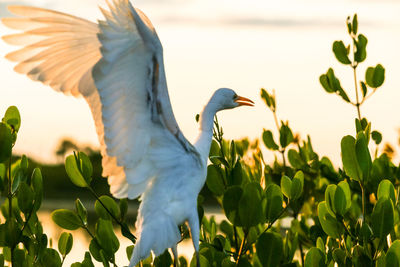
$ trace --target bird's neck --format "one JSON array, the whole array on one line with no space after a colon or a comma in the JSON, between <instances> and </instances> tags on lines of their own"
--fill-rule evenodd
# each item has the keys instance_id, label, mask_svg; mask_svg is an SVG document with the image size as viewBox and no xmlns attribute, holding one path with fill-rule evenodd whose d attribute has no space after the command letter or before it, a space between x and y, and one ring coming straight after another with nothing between
<instances>
[{"instance_id":1,"label":"bird's neck","mask_svg":"<svg viewBox=\"0 0 400 267\"><path fill-rule=\"evenodd\" d=\"M210 101L204 108L200 115L200 122L199 120L200 125L199 134L194 144L194 145L199 152L203 158L207 159L209 154L210 147L213 133L213 127L214 117L217 111L218 111L218 107L214 103Z\"/></svg>"}]
</instances>

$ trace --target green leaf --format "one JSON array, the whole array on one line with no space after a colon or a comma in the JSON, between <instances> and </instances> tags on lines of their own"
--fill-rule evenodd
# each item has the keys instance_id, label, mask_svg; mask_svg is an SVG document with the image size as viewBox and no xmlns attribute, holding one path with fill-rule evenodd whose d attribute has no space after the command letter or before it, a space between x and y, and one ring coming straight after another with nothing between
<instances>
[{"instance_id":1,"label":"green leaf","mask_svg":"<svg viewBox=\"0 0 400 267\"><path fill-rule=\"evenodd\" d=\"M212 156L220 156L220 149L218 143L214 140L212 140L210 148L210 152L209 154L210 158Z\"/></svg>"},{"instance_id":2,"label":"green leaf","mask_svg":"<svg viewBox=\"0 0 400 267\"><path fill-rule=\"evenodd\" d=\"M249 228L258 224L263 220L263 215L261 203L261 192L262 190L259 184L255 182L251 182L245 186L242 196L240 199L238 209L241 223L244 227Z\"/></svg>"},{"instance_id":3,"label":"green leaf","mask_svg":"<svg viewBox=\"0 0 400 267\"><path fill-rule=\"evenodd\" d=\"M71 155L67 157L65 163L65 168L68 175L70 179L76 186L81 187L88 187L89 185L88 183L82 174L76 160L75 155Z\"/></svg>"},{"instance_id":4,"label":"green leaf","mask_svg":"<svg viewBox=\"0 0 400 267\"><path fill-rule=\"evenodd\" d=\"M10 159L11 155L12 146L13 144L13 140L10 128L5 124L4 123L0 123L0 163Z\"/></svg>"},{"instance_id":5,"label":"green leaf","mask_svg":"<svg viewBox=\"0 0 400 267\"><path fill-rule=\"evenodd\" d=\"M372 236L372 230L370 226L367 224L369 223L363 222L360 230L361 236L366 242L368 242Z\"/></svg>"},{"instance_id":6,"label":"green leaf","mask_svg":"<svg viewBox=\"0 0 400 267\"><path fill-rule=\"evenodd\" d=\"M238 213L238 209L241 196L242 196L243 192L242 188L239 186L232 186L228 188L224 194L222 204L223 202L223 208L226 216L229 220L230 222L236 226L241 226L240 218Z\"/></svg>"},{"instance_id":7,"label":"green leaf","mask_svg":"<svg viewBox=\"0 0 400 267\"><path fill-rule=\"evenodd\" d=\"M373 266L373 264L371 260L366 253L366 249L360 245L356 245L353 247L352 260L352 266Z\"/></svg>"},{"instance_id":8,"label":"green leaf","mask_svg":"<svg viewBox=\"0 0 400 267\"><path fill-rule=\"evenodd\" d=\"M296 150L292 149L291 148L288 152L288 159L293 168L300 169L306 164L303 160L300 155Z\"/></svg>"},{"instance_id":9,"label":"green leaf","mask_svg":"<svg viewBox=\"0 0 400 267\"><path fill-rule=\"evenodd\" d=\"M356 13L353 17L352 26L352 30L353 34L357 34L358 26L357 14Z\"/></svg>"},{"instance_id":10,"label":"green leaf","mask_svg":"<svg viewBox=\"0 0 400 267\"><path fill-rule=\"evenodd\" d=\"M329 75L323 74L322 74L319 79L320 82L324 89L329 93L334 93L336 90L335 89L331 87L330 82L328 76Z\"/></svg>"},{"instance_id":11,"label":"green leaf","mask_svg":"<svg viewBox=\"0 0 400 267\"><path fill-rule=\"evenodd\" d=\"M398 267L400 263L400 240L395 240L392 244L388 250L386 254L386 267Z\"/></svg>"},{"instance_id":12,"label":"green leaf","mask_svg":"<svg viewBox=\"0 0 400 267\"><path fill-rule=\"evenodd\" d=\"M126 198L122 198L124 199L120 199L119 206L121 216L121 220L124 220L128 210L128 199Z\"/></svg>"},{"instance_id":13,"label":"green leaf","mask_svg":"<svg viewBox=\"0 0 400 267\"><path fill-rule=\"evenodd\" d=\"M300 197L303 191L304 181L304 175L302 171L298 171L295 175L292 181L290 194L290 198L292 201L292 199L294 200Z\"/></svg>"},{"instance_id":14,"label":"green leaf","mask_svg":"<svg viewBox=\"0 0 400 267\"><path fill-rule=\"evenodd\" d=\"M386 179L381 181L378 188L377 193L378 200L384 198L391 199L394 205L395 202L396 204L396 198L395 189L393 185L389 180Z\"/></svg>"},{"instance_id":15,"label":"green leaf","mask_svg":"<svg viewBox=\"0 0 400 267\"><path fill-rule=\"evenodd\" d=\"M283 148L287 147L291 142L292 144L293 139L293 135L291 130L288 125L288 122L285 124L282 120L280 130L279 129L280 136L280 143L282 148Z\"/></svg>"},{"instance_id":16,"label":"green leaf","mask_svg":"<svg viewBox=\"0 0 400 267\"><path fill-rule=\"evenodd\" d=\"M376 131L372 131L371 136L374 141L377 144L375 145L379 145L381 143L382 139L382 134L380 132Z\"/></svg>"},{"instance_id":17,"label":"green leaf","mask_svg":"<svg viewBox=\"0 0 400 267\"><path fill-rule=\"evenodd\" d=\"M34 193L32 189L24 182L22 182L19 187L18 193L17 195L18 201L18 205L20 209L24 214L28 214L32 210L34 202Z\"/></svg>"},{"instance_id":18,"label":"green leaf","mask_svg":"<svg viewBox=\"0 0 400 267\"><path fill-rule=\"evenodd\" d=\"M206 183L209 190L217 196L220 196L224 194L225 188L224 179L221 173L221 169L219 166L215 165L209 165L207 168L207 176Z\"/></svg>"},{"instance_id":19,"label":"green leaf","mask_svg":"<svg viewBox=\"0 0 400 267\"><path fill-rule=\"evenodd\" d=\"M200 266L203 267L203 266L205 267L209 267L211 266L208 260L204 255L200 254L199 256L200 260ZM192 267L197 267L196 264L196 257L192 257L192 259L189 266ZM170 266L169 264L168 266Z\"/></svg>"},{"instance_id":20,"label":"green leaf","mask_svg":"<svg viewBox=\"0 0 400 267\"><path fill-rule=\"evenodd\" d=\"M337 59L337 60L343 64L351 64L351 62L348 57L348 54L349 52L342 41L334 41L332 49Z\"/></svg>"},{"instance_id":21,"label":"green leaf","mask_svg":"<svg viewBox=\"0 0 400 267\"><path fill-rule=\"evenodd\" d=\"M64 257L71 251L73 243L73 237L71 233L63 232L60 236L60 237L58 241L58 249L59 251Z\"/></svg>"},{"instance_id":22,"label":"green leaf","mask_svg":"<svg viewBox=\"0 0 400 267\"><path fill-rule=\"evenodd\" d=\"M34 206L33 207L34 211L36 211L40 208L43 197L43 181L41 172L39 168L35 168L32 173L31 180L31 186L35 194Z\"/></svg>"},{"instance_id":23,"label":"green leaf","mask_svg":"<svg viewBox=\"0 0 400 267\"><path fill-rule=\"evenodd\" d=\"M274 141L272 132L269 130L264 130L263 132L263 136L262 136L264 144L265 144L268 149L273 150L277 150L279 149L278 145Z\"/></svg>"},{"instance_id":24,"label":"green leaf","mask_svg":"<svg viewBox=\"0 0 400 267\"><path fill-rule=\"evenodd\" d=\"M352 33L352 23L350 21L350 16L348 16L346 20L346 22L349 35L350 34Z\"/></svg>"},{"instance_id":25,"label":"green leaf","mask_svg":"<svg viewBox=\"0 0 400 267\"><path fill-rule=\"evenodd\" d=\"M341 181L338 185L338 187L340 187L343 192L345 196L346 207L345 205L346 212L351 206L351 193L349 184L345 181Z\"/></svg>"},{"instance_id":26,"label":"green leaf","mask_svg":"<svg viewBox=\"0 0 400 267\"><path fill-rule=\"evenodd\" d=\"M370 154L368 147L368 143L365 134L361 131L357 133L357 138L355 146L356 155L358 164L362 173L362 180L367 182L370 176L370 172L372 167L372 162Z\"/></svg>"},{"instance_id":27,"label":"green leaf","mask_svg":"<svg viewBox=\"0 0 400 267\"><path fill-rule=\"evenodd\" d=\"M268 222L271 222L276 219L277 216L279 215L283 208L282 206L283 202L283 196L281 190L279 186L275 184L270 184L266 189L265 193L266 203L266 218Z\"/></svg>"},{"instance_id":28,"label":"green leaf","mask_svg":"<svg viewBox=\"0 0 400 267\"><path fill-rule=\"evenodd\" d=\"M27 172L29 163L27 158L26 155L22 155L20 163L20 167L25 174Z\"/></svg>"},{"instance_id":29,"label":"green leaf","mask_svg":"<svg viewBox=\"0 0 400 267\"><path fill-rule=\"evenodd\" d=\"M271 96L266 90L262 88L261 91L261 96L265 102L268 107L273 110L275 109L275 100L273 95Z\"/></svg>"},{"instance_id":30,"label":"green leaf","mask_svg":"<svg viewBox=\"0 0 400 267\"><path fill-rule=\"evenodd\" d=\"M345 92L341 86L339 79L336 77L332 68L330 68L327 73L328 81L330 85L330 86L334 91L335 92L341 96L346 102L350 102L350 100Z\"/></svg>"},{"instance_id":31,"label":"green leaf","mask_svg":"<svg viewBox=\"0 0 400 267\"><path fill-rule=\"evenodd\" d=\"M6 177L6 168L5 164L1 163L0 164L0 192L1 192L5 189Z\"/></svg>"},{"instance_id":32,"label":"green leaf","mask_svg":"<svg viewBox=\"0 0 400 267\"><path fill-rule=\"evenodd\" d=\"M126 254L129 261L131 257L133 252L134 246L135 245L129 245L131 246L127 246L126 249Z\"/></svg>"},{"instance_id":33,"label":"green leaf","mask_svg":"<svg viewBox=\"0 0 400 267\"><path fill-rule=\"evenodd\" d=\"M85 256L83 261L82 263L82 267L95 267L93 263L89 252L85 252Z\"/></svg>"},{"instance_id":34,"label":"green leaf","mask_svg":"<svg viewBox=\"0 0 400 267\"><path fill-rule=\"evenodd\" d=\"M51 215L52 216L52 220L59 226L65 229L70 230L75 230L82 226L82 223L79 217L73 211L65 209L60 209L53 211Z\"/></svg>"},{"instance_id":35,"label":"green leaf","mask_svg":"<svg viewBox=\"0 0 400 267\"><path fill-rule=\"evenodd\" d=\"M365 97L367 93L367 89L366 84L362 81L360 81L360 85L362 92L363 99Z\"/></svg>"},{"instance_id":36,"label":"green leaf","mask_svg":"<svg viewBox=\"0 0 400 267\"><path fill-rule=\"evenodd\" d=\"M231 175L231 179L227 182L229 182L229 185L241 185L243 179L242 168L240 161L237 161L233 169L232 170Z\"/></svg>"},{"instance_id":37,"label":"green leaf","mask_svg":"<svg viewBox=\"0 0 400 267\"><path fill-rule=\"evenodd\" d=\"M336 214L343 216L346 212L347 211L346 208L347 203L345 202L347 201L345 193L341 187L337 186L334 195L334 209Z\"/></svg>"},{"instance_id":38,"label":"green leaf","mask_svg":"<svg viewBox=\"0 0 400 267\"><path fill-rule=\"evenodd\" d=\"M119 246L119 242L114 232L112 223L108 220L99 219L96 225L96 237L99 243L104 250L108 255L114 255L114 253L118 250Z\"/></svg>"},{"instance_id":39,"label":"green leaf","mask_svg":"<svg viewBox=\"0 0 400 267\"><path fill-rule=\"evenodd\" d=\"M337 186L333 184L328 185L328 186L325 191L325 201L328 212L333 216L338 215L343 216L347 212L351 205L351 195L350 188L347 182L343 181L337 185Z\"/></svg>"},{"instance_id":40,"label":"green leaf","mask_svg":"<svg viewBox=\"0 0 400 267\"><path fill-rule=\"evenodd\" d=\"M375 236L380 238L384 238L393 230L394 224L394 214L393 205L391 200L386 198L380 198L376 204L371 215L371 225L373 232Z\"/></svg>"},{"instance_id":41,"label":"green leaf","mask_svg":"<svg viewBox=\"0 0 400 267\"><path fill-rule=\"evenodd\" d=\"M46 266L59 267L61 266L61 259L58 252L54 249L50 248L45 248L45 249L41 255L40 262L41 260L42 266Z\"/></svg>"},{"instance_id":42,"label":"green leaf","mask_svg":"<svg viewBox=\"0 0 400 267\"><path fill-rule=\"evenodd\" d=\"M18 190L19 186L26 178L23 173L23 172L19 167L16 171L12 181L11 193L13 194Z\"/></svg>"},{"instance_id":43,"label":"green leaf","mask_svg":"<svg viewBox=\"0 0 400 267\"><path fill-rule=\"evenodd\" d=\"M120 216L120 214L118 206L115 201L111 197L104 195L103 194L95 203L95 211L97 215L101 218L105 220L111 220L111 217L110 212L117 220ZM104 207L105 205L106 209Z\"/></svg>"},{"instance_id":44,"label":"green leaf","mask_svg":"<svg viewBox=\"0 0 400 267\"><path fill-rule=\"evenodd\" d=\"M334 238L340 238L341 234L343 233L343 229L335 217L332 216L330 212L329 212L325 201L318 203L318 217L322 227L325 233Z\"/></svg>"},{"instance_id":45,"label":"green leaf","mask_svg":"<svg viewBox=\"0 0 400 267\"><path fill-rule=\"evenodd\" d=\"M356 51L354 54L354 57L355 61L359 63L364 61L365 60L367 55L366 50L367 43L368 41L366 37L364 35L360 34L359 36L358 34L358 39L355 43Z\"/></svg>"},{"instance_id":46,"label":"green leaf","mask_svg":"<svg viewBox=\"0 0 400 267\"><path fill-rule=\"evenodd\" d=\"M283 194L289 199L291 195L291 192L292 182L290 178L284 175L281 179L281 189Z\"/></svg>"},{"instance_id":47,"label":"green leaf","mask_svg":"<svg viewBox=\"0 0 400 267\"><path fill-rule=\"evenodd\" d=\"M18 132L20 128L21 122L20 114L18 109L14 106L10 106L6 111L4 116L2 120L2 122L8 124L16 132Z\"/></svg>"},{"instance_id":48,"label":"green leaf","mask_svg":"<svg viewBox=\"0 0 400 267\"><path fill-rule=\"evenodd\" d=\"M279 234L271 232L266 232L261 235L258 239L256 245L256 252L259 259L262 265L262 266L266 266L270 267L279 266L281 260L283 256L283 242L282 238Z\"/></svg>"},{"instance_id":49,"label":"green leaf","mask_svg":"<svg viewBox=\"0 0 400 267\"><path fill-rule=\"evenodd\" d=\"M342 97L346 102L350 102L350 100L347 95L346 93L341 86L340 82L336 77L332 68L329 68L326 74L320 76L320 82L321 84L328 93L336 93Z\"/></svg>"},{"instance_id":50,"label":"green leaf","mask_svg":"<svg viewBox=\"0 0 400 267\"><path fill-rule=\"evenodd\" d=\"M328 211L334 218L336 213L335 206L335 194L337 186L333 184L329 184L331 185L328 185L325 191L325 203Z\"/></svg>"},{"instance_id":51,"label":"green leaf","mask_svg":"<svg viewBox=\"0 0 400 267\"><path fill-rule=\"evenodd\" d=\"M87 225L87 210L84 206L80 199L76 199L75 204L75 206L77 214L81 220L84 225Z\"/></svg>"},{"instance_id":52,"label":"green leaf","mask_svg":"<svg viewBox=\"0 0 400 267\"><path fill-rule=\"evenodd\" d=\"M97 239L92 239L90 242L89 246L89 250L91 254L96 261L102 262L102 258L100 252L101 248L96 240Z\"/></svg>"},{"instance_id":53,"label":"green leaf","mask_svg":"<svg viewBox=\"0 0 400 267\"><path fill-rule=\"evenodd\" d=\"M335 248L332 254L333 258L338 265L339 266L346 266L346 253L343 249L337 248Z\"/></svg>"},{"instance_id":54,"label":"green leaf","mask_svg":"<svg viewBox=\"0 0 400 267\"><path fill-rule=\"evenodd\" d=\"M305 259L304 266L307 267L324 267L326 266L325 261L325 256L323 252L319 249L315 247L312 247L307 253Z\"/></svg>"},{"instance_id":55,"label":"green leaf","mask_svg":"<svg viewBox=\"0 0 400 267\"><path fill-rule=\"evenodd\" d=\"M136 243L136 238L130 231L128 226L126 222L122 222L121 231L122 235L125 237L129 239L134 243Z\"/></svg>"},{"instance_id":56,"label":"green leaf","mask_svg":"<svg viewBox=\"0 0 400 267\"><path fill-rule=\"evenodd\" d=\"M358 162L355 149L356 145L356 141L353 137L348 135L348 136L343 137L341 141L341 151L342 157L343 167L346 173L350 178L355 180L357 181L361 181L361 170L359 164L358 166Z\"/></svg>"},{"instance_id":57,"label":"green leaf","mask_svg":"<svg viewBox=\"0 0 400 267\"><path fill-rule=\"evenodd\" d=\"M365 79L366 79L366 83L372 88L376 88L380 87L383 83L385 79L385 71L384 67L380 64L377 64L375 68L373 67L369 67L366 72Z\"/></svg>"},{"instance_id":58,"label":"green leaf","mask_svg":"<svg viewBox=\"0 0 400 267\"><path fill-rule=\"evenodd\" d=\"M321 237L318 237L316 243L316 247L323 252L324 256L326 254L326 250L324 242Z\"/></svg>"}]
</instances>

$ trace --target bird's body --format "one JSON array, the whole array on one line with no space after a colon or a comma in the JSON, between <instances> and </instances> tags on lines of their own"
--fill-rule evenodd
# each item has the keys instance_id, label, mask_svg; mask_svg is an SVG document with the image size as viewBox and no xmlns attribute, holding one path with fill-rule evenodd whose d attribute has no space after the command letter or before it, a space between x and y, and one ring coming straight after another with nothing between
<instances>
[{"instance_id":1,"label":"bird's body","mask_svg":"<svg viewBox=\"0 0 400 267\"><path fill-rule=\"evenodd\" d=\"M200 130L196 142L192 145L182 134L175 119L169 99L163 63L163 53L161 44L150 21L140 10L136 9L126 0L115 0L113 4L108 4L110 11L102 10L106 20L95 23L63 13L34 7L13 6L8 9L20 17L2 19L6 26L25 32L2 37L6 42L24 47L5 56L10 60L18 62L15 70L66 94L84 97L91 109L99 140L102 157L103 176L108 177L111 193L118 198L141 198L136 225L139 236L132 255L130 266L134 266L141 260L147 257L152 250L157 256L168 248L172 248L176 257L176 245L180 238L178 225L188 220L195 249L198 253L199 239L199 224L197 212L197 196L205 182L207 159L211 142L214 116L217 111L250 104L248 99L237 96L233 90L224 88L216 91L202 112L200 118Z\"/></svg>"}]
</instances>

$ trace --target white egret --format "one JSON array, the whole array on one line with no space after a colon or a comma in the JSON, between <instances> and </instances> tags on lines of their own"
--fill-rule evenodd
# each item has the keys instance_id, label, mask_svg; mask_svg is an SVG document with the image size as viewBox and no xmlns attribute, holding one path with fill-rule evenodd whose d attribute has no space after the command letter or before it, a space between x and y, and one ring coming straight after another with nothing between
<instances>
[{"instance_id":1,"label":"white egret","mask_svg":"<svg viewBox=\"0 0 400 267\"><path fill-rule=\"evenodd\" d=\"M197 140L193 145L183 136L174 117L169 98L164 70L162 46L150 21L140 10L133 7L128 0L116 0L112 3L108 3L109 11L101 9L105 19L95 23L67 14L35 7L17 6L10 6L9 11L18 16L1 20L7 26L24 32L2 37L7 43L24 47L7 55L9 60L18 62L14 71L28 75L32 80L40 81L58 91L75 96L83 96L89 105L92 113L101 147L103 176L108 177L111 193L117 198L128 198L132 199L142 196L136 223L138 237L129 266L133 266L148 256L152 250L156 256L163 253L165 249L171 248L177 261L177 243L180 239L179 225L188 222L199 266L199 221L197 211L197 196L205 182L207 162L212 136L213 118L217 111L234 108L243 105L252 105L252 100L238 96L233 90L225 88L217 89L200 115L200 130Z\"/></svg>"}]
</instances>

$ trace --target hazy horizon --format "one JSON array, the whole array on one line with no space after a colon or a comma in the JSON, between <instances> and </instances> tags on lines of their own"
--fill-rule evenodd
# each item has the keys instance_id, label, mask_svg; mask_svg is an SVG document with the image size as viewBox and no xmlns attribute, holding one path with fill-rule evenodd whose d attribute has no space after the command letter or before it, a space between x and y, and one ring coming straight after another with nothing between
<instances>
[{"instance_id":1,"label":"hazy horizon","mask_svg":"<svg viewBox=\"0 0 400 267\"><path fill-rule=\"evenodd\" d=\"M332 66L353 99L354 89L351 69L336 62L332 52L333 41L342 39L349 44L345 26L346 17L358 12L359 22L359 31L368 37L367 61L359 66L358 77L364 77L365 68L381 63L386 69L386 79L382 88L361 107L362 114L372 122L372 128L382 132L384 141L397 146L400 106L396 103L400 96L400 76L395 74L400 68L398 48L400 44L400 3L393 1L316 1L312 0L284 1L225 1L141 0L131 2L145 12L155 26L164 48L164 57L170 96L176 118L186 137L191 141L195 138L198 127L194 119L216 88L231 87L239 94L250 98L256 102L255 108L244 108L218 113L226 138L260 138L263 128L276 132L272 116L259 96L260 88L275 89L277 97L279 119L288 120L293 131L300 133L302 138L311 135L314 149L320 156L328 155L336 164L340 164L340 139L347 134L354 135L355 108L335 96L327 94L319 84L318 77ZM9 46L0 40L0 68L3 85L0 90L0 114L4 114L8 106L15 105L19 108L22 118L22 125L15 149L19 153L48 162L55 162L54 153L60 139L70 137L80 143L98 146L97 137L89 109L84 100L66 96L16 73L12 69L14 64L4 59L6 53L17 48ZM103 18L96 5L105 6L104 1L87 0L53 1L49 0L27 1L0 0L0 17L8 16L6 4L27 4L52 9L86 18L93 21ZM14 32L0 25L1 36ZM266 153L267 160L273 159L273 153Z\"/></svg>"}]
</instances>

